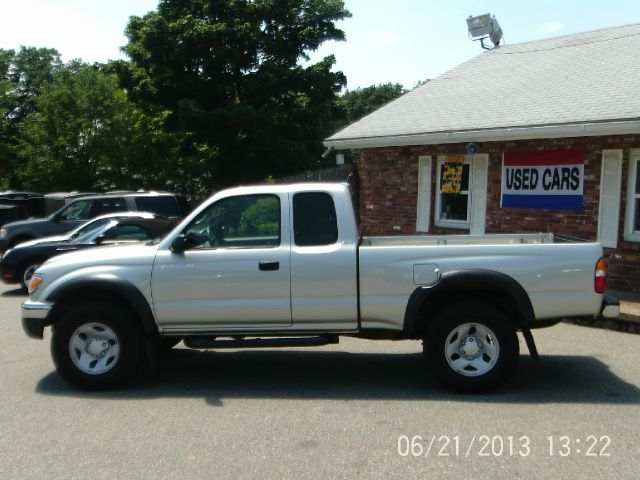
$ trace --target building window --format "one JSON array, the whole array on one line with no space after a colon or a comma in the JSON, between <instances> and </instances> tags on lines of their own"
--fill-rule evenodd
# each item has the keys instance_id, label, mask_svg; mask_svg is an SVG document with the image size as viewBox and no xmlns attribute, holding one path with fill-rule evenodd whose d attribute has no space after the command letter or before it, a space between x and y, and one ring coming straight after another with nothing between
<instances>
[{"instance_id":1,"label":"building window","mask_svg":"<svg viewBox=\"0 0 640 480\"><path fill-rule=\"evenodd\" d=\"M446 159L448 158L443 156L438 158L436 207L435 216L435 225L440 227L470 229L471 207L471 201L470 178L472 178L472 165L467 157L462 163L461 174L459 180L459 190L456 194L447 192L451 188L447 188L447 172L451 172L451 162Z\"/></svg>"},{"instance_id":2,"label":"building window","mask_svg":"<svg viewBox=\"0 0 640 480\"><path fill-rule=\"evenodd\" d=\"M630 155L629 164L627 194L626 216L625 227L625 240L640 242L640 150L631 150Z\"/></svg>"}]
</instances>

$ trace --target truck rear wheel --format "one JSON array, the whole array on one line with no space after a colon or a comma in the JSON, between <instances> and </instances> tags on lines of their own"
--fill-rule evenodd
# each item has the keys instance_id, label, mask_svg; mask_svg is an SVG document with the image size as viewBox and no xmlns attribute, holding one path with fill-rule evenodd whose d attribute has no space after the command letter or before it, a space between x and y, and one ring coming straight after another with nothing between
<instances>
[{"instance_id":1,"label":"truck rear wheel","mask_svg":"<svg viewBox=\"0 0 640 480\"><path fill-rule=\"evenodd\" d=\"M141 336L137 327L136 320L127 310L114 305L103 303L83 303L65 312L54 324L51 345L52 357L58 373L67 381L74 386L87 389L96 389L112 387L121 384L138 371L142 357Z\"/></svg>"},{"instance_id":2,"label":"truck rear wheel","mask_svg":"<svg viewBox=\"0 0 640 480\"><path fill-rule=\"evenodd\" d=\"M466 393L473 393L488 390L501 384L513 373L519 356L519 343L515 327L504 314L493 306L481 303L464 303L446 308L437 314L426 331L423 343L424 353L437 379L450 389Z\"/></svg>"}]
</instances>

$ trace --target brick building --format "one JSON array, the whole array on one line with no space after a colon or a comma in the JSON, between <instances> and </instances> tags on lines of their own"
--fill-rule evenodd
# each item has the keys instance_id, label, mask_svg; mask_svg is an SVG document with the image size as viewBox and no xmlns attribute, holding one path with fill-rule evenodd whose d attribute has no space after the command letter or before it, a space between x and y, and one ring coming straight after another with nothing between
<instances>
[{"instance_id":1,"label":"brick building","mask_svg":"<svg viewBox=\"0 0 640 480\"><path fill-rule=\"evenodd\" d=\"M421 234L468 234L546 232L601 241L609 261L610 288L640 292L640 24L638 24L495 48L480 55L399 98L325 140L325 145L335 150L360 149L361 204L363 235Z\"/></svg>"}]
</instances>

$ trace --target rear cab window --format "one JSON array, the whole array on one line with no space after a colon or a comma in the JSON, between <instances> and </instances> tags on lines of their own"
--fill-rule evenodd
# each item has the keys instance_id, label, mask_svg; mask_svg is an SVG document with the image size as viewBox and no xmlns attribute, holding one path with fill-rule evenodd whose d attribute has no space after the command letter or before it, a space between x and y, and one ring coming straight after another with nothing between
<instances>
[{"instance_id":1,"label":"rear cab window","mask_svg":"<svg viewBox=\"0 0 640 480\"><path fill-rule=\"evenodd\" d=\"M303 192L294 194L293 201L293 213L294 241L297 246L324 246L336 243L338 239L338 232L336 210L332 196L325 192Z\"/></svg>"}]
</instances>

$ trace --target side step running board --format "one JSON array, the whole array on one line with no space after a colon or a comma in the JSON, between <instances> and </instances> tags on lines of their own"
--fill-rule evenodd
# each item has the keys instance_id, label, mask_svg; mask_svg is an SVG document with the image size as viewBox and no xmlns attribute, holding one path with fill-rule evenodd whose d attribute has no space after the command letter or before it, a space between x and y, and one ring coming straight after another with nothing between
<instances>
[{"instance_id":1,"label":"side step running board","mask_svg":"<svg viewBox=\"0 0 640 480\"><path fill-rule=\"evenodd\" d=\"M339 343L339 338L336 334L332 336L295 337L279 338L245 338L218 340L214 337L188 337L184 338L183 342L188 348L197 349L248 348L292 347L319 346Z\"/></svg>"}]
</instances>

